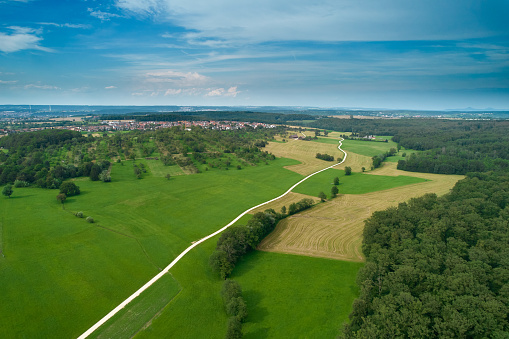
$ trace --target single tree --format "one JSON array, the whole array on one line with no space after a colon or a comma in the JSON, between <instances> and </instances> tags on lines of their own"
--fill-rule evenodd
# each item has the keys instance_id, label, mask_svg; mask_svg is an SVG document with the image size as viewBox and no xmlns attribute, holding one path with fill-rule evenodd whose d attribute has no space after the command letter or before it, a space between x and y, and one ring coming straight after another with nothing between
<instances>
[{"instance_id":1,"label":"single tree","mask_svg":"<svg viewBox=\"0 0 509 339\"><path fill-rule=\"evenodd\" d=\"M167 174L166 174L165 178L168 180L170 180L171 176L169 173Z\"/></svg>"},{"instance_id":2,"label":"single tree","mask_svg":"<svg viewBox=\"0 0 509 339\"><path fill-rule=\"evenodd\" d=\"M362 167L362 172L365 172L366 168L365 170L365 167Z\"/></svg>"},{"instance_id":3,"label":"single tree","mask_svg":"<svg viewBox=\"0 0 509 339\"><path fill-rule=\"evenodd\" d=\"M2 194L8 197L9 199L13 192L12 185L10 184L6 184L3 189L2 192Z\"/></svg>"},{"instance_id":4,"label":"single tree","mask_svg":"<svg viewBox=\"0 0 509 339\"><path fill-rule=\"evenodd\" d=\"M286 215L287 210L286 206L282 206L281 209L281 214Z\"/></svg>"},{"instance_id":5,"label":"single tree","mask_svg":"<svg viewBox=\"0 0 509 339\"><path fill-rule=\"evenodd\" d=\"M333 186L331 189L331 194L332 198L336 197L339 192L338 188L337 186Z\"/></svg>"},{"instance_id":6,"label":"single tree","mask_svg":"<svg viewBox=\"0 0 509 339\"><path fill-rule=\"evenodd\" d=\"M58 201L62 204L62 208L64 208L64 203L67 197L68 196L64 193L61 193L56 196L57 201Z\"/></svg>"},{"instance_id":7,"label":"single tree","mask_svg":"<svg viewBox=\"0 0 509 339\"><path fill-rule=\"evenodd\" d=\"M321 202L324 202L327 198L326 194L322 191L322 192L319 193L318 197L320 198Z\"/></svg>"},{"instance_id":8,"label":"single tree","mask_svg":"<svg viewBox=\"0 0 509 339\"><path fill-rule=\"evenodd\" d=\"M351 175L352 171L351 167L347 166L345 168L345 175Z\"/></svg>"},{"instance_id":9,"label":"single tree","mask_svg":"<svg viewBox=\"0 0 509 339\"><path fill-rule=\"evenodd\" d=\"M67 196L79 195L80 193L79 185L78 187L74 182L70 181L69 181L62 183L60 186L60 193L62 193L66 195Z\"/></svg>"},{"instance_id":10,"label":"single tree","mask_svg":"<svg viewBox=\"0 0 509 339\"><path fill-rule=\"evenodd\" d=\"M333 180L333 184L335 185L339 185L339 178L337 177L336 176Z\"/></svg>"}]
</instances>

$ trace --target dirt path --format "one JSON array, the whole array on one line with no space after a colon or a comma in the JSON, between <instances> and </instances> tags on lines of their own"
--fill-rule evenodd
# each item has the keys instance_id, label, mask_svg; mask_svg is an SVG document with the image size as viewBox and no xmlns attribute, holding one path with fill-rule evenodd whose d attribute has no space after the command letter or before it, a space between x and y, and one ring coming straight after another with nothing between
<instances>
[{"instance_id":1,"label":"dirt path","mask_svg":"<svg viewBox=\"0 0 509 339\"><path fill-rule=\"evenodd\" d=\"M111 311L105 316L81 335L77 339L82 339L86 338L117 313L121 310L163 276L183 257L196 246L209 239L219 234L235 223L246 214L253 210L277 200L289 194L293 189L306 180L315 175L326 170L341 164L347 159L347 153L341 149L343 139L339 140L338 149L345 154L342 161L318 171L315 172L307 176L292 186L283 194L275 198L250 208L242 213L224 227L213 233L201 239L194 242L180 254L167 266L158 274Z\"/></svg>"}]
</instances>

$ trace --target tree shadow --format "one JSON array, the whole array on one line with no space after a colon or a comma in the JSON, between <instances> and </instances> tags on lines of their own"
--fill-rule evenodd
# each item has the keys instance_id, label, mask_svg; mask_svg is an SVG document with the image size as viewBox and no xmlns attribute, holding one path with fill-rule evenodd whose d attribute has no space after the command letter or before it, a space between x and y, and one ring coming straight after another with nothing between
<instances>
[{"instance_id":1,"label":"tree shadow","mask_svg":"<svg viewBox=\"0 0 509 339\"><path fill-rule=\"evenodd\" d=\"M246 319L247 322L256 323L262 323L265 318L268 314L267 308L259 306L263 296L261 292L251 290L247 290L242 293L245 300L248 306L248 316Z\"/></svg>"},{"instance_id":2,"label":"tree shadow","mask_svg":"<svg viewBox=\"0 0 509 339\"><path fill-rule=\"evenodd\" d=\"M33 194L25 194L21 195L12 195L8 198L6 199L17 199L29 197L33 196Z\"/></svg>"}]
</instances>

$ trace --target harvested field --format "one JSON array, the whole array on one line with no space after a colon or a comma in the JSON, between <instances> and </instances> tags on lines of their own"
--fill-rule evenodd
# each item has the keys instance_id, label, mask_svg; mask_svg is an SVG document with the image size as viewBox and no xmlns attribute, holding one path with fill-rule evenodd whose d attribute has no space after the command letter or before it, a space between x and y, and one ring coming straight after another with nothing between
<instances>
[{"instance_id":1,"label":"harvested field","mask_svg":"<svg viewBox=\"0 0 509 339\"><path fill-rule=\"evenodd\" d=\"M316 158L316 153L328 154L334 156L334 158L342 157L344 153L338 150L339 140L334 144L322 143L309 141L297 140L290 140L285 143L270 142L264 149L278 157L290 158L300 161L300 164L287 166L285 168L303 175L308 175L316 171L324 168L333 164L333 162L324 161Z\"/></svg>"},{"instance_id":2,"label":"harvested field","mask_svg":"<svg viewBox=\"0 0 509 339\"><path fill-rule=\"evenodd\" d=\"M413 176L430 180L425 182L370 193L353 195L345 194L327 202L316 206L311 209L292 216L279 223L275 231L265 238L259 246L260 250L304 255L354 261L360 261L364 260L361 250L362 234L365 220L375 211L382 210L427 193L434 193L441 195L447 193L462 176L443 175L407 172L396 170L396 163L385 163L383 167L370 172L375 175L400 175Z\"/></svg>"}]
</instances>

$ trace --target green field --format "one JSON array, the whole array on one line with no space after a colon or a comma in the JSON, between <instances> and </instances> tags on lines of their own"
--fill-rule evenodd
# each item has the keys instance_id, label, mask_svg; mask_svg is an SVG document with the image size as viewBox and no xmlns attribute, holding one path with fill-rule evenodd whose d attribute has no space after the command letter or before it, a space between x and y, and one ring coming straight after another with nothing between
<instances>
[{"instance_id":1,"label":"green field","mask_svg":"<svg viewBox=\"0 0 509 339\"><path fill-rule=\"evenodd\" d=\"M351 140L344 140L342 143L342 147L345 151L349 151L355 153L371 157L384 153L390 150L390 148L397 148L397 143L389 140L388 142L369 141Z\"/></svg>"},{"instance_id":2,"label":"green field","mask_svg":"<svg viewBox=\"0 0 509 339\"><path fill-rule=\"evenodd\" d=\"M330 192L333 185L333 179L337 176L340 182L338 188L340 194L362 194L372 192L380 191L392 188L427 181L424 179L407 176L390 176L374 175L354 172L350 175L346 176L344 170L338 170L333 168L319 173L308 179L294 189L294 192L313 196L317 197L321 190L328 196L330 196Z\"/></svg>"},{"instance_id":3,"label":"green field","mask_svg":"<svg viewBox=\"0 0 509 339\"><path fill-rule=\"evenodd\" d=\"M257 251L249 254L236 269L232 277L241 284L248 307L249 314L244 327L245 338L335 338L339 333L340 326L347 321L354 300L358 295L358 290L355 284L357 270L364 264L325 259Z\"/></svg>"},{"instance_id":4,"label":"green field","mask_svg":"<svg viewBox=\"0 0 509 339\"><path fill-rule=\"evenodd\" d=\"M107 313L152 277L193 241L199 239L226 224L247 208L279 195L302 177L282 167L295 164L295 160L279 159L270 164L236 171L220 171L168 179L152 176L149 170L140 181L134 177L132 161L113 165L112 183L92 182L87 177L76 181L82 192L79 196L69 197L63 210L56 200L57 191L32 188L15 189L11 198L1 197L0 209L3 234L2 250L5 256L0 258L0 284L3 288L0 310L0 337L51 337L55 332L64 337L76 337ZM96 222L92 225L70 213L82 210L86 216L92 216ZM46 311L40 311L43 304Z\"/></svg>"}]
</instances>

